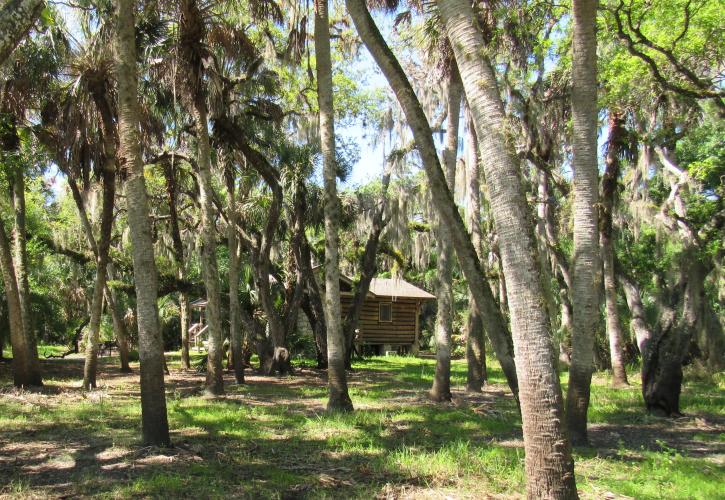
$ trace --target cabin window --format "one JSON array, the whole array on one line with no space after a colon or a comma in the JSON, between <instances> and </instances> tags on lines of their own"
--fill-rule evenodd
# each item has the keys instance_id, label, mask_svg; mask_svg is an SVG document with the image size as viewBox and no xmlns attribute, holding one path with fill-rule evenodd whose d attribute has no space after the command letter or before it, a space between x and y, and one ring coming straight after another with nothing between
<instances>
[{"instance_id":1,"label":"cabin window","mask_svg":"<svg viewBox=\"0 0 725 500\"><path fill-rule=\"evenodd\" d=\"M379 303L379 322L392 322L392 303Z\"/></svg>"}]
</instances>

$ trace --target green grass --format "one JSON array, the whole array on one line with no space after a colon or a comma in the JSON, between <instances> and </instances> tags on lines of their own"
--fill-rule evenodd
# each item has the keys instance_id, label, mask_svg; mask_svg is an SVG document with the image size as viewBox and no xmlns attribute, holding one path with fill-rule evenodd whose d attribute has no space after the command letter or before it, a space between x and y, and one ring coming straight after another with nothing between
<instances>
[{"instance_id":1,"label":"green grass","mask_svg":"<svg viewBox=\"0 0 725 500\"><path fill-rule=\"evenodd\" d=\"M325 414L326 389L317 379L307 376L262 379L245 386L228 385L228 397L208 400L176 380L169 384L168 413L175 448L154 453L139 447L140 411L135 379L124 379L91 394L74 389L81 374L51 378L47 385L61 388L48 394L3 394L0 398L0 474L9 477L0 487L0 495L21 496L56 494L55 488L68 495L116 497L368 498L380 495L479 497L489 494L518 495L524 491L523 456L519 419L514 402L506 393L502 374L495 362L489 360L489 375L497 391L446 405L431 404L424 396L432 381L435 361L403 357L379 357L356 362L350 391L357 410L352 414ZM575 451L578 487L584 496L597 499L607 492L638 498L722 498L723 467L708 456L687 454L689 443L722 448L723 433L712 426L685 432L681 436L659 435L657 429L667 429L674 424L644 415L638 386L620 390L609 389L606 373L594 376L590 416L596 446ZM723 422L723 377L686 382L683 398L683 411ZM458 390L465 384L465 362L455 361L452 367L452 381ZM173 370L179 358L171 354L168 361ZM4 469L5 460L16 460L13 469ZM195 388L202 382L202 375L192 375ZM61 464L74 464L70 470L55 471ZM17 443L21 451L2 447L7 443ZM7 372L0 372L0 381L7 386ZM600 440L621 429L622 435ZM31 472L42 466L45 472ZM652 433L650 441L641 436Z\"/></svg>"},{"instance_id":2,"label":"green grass","mask_svg":"<svg viewBox=\"0 0 725 500\"><path fill-rule=\"evenodd\" d=\"M46 358L51 355L58 356L63 354L68 351L69 347L65 345L48 345L42 344L37 346L39 358ZM3 351L3 356L7 359L12 359L12 351L10 347L6 346Z\"/></svg>"}]
</instances>

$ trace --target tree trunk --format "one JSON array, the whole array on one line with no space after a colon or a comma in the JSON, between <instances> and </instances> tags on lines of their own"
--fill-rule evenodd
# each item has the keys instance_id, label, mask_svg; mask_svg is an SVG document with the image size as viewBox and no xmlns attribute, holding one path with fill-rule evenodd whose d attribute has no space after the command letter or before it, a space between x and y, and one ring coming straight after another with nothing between
<instances>
[{"instance_id":1,"label":"tree trunk","mask_svg":"<svg viewBox=\"0 0 725 500\"><path fill-rule=\"evenodd\" d=\"M596 42L596 22L597 0L573 0L572 80L572 93L571 100L573 124L572 150L573 182L573 234L574 244L572 268L573 272L572 304L573 308L572 352L567 396L566 415L569 434L574 445L585 445L587 441L587 414L589 403L591 378L594 368L594 338L599 317L599 304L601 280L601 271L597 208L598 198L597 135Z\"/></svg>"},{"instance_id":2,"label":"tree trunk","mask_svg":"<svg viewBox=\"0 0 725 500\"><path fill-rule=\"evenodd\" d=\"M109 254L114 212L115 192L116 154L115 126L106 94L101 88L94 92L94 99L101 115L103 127L103 147L104 159L102 169L102 182L103 186L101 220L99 239L97 240L96 273L91 304L90 321L86 337L83 387L88 390L96 388L98 347L103 305L104 292L106 288L107 268L109 261Z\"/></svg>"},{"instance_id":3,"label":"tree trunk","mask_svg":"<svg viewBox=\"0 0 725 500\"><path fill-rule=\"evenodd\" d=\"M31 354L24 331L21 307L10 242L4 227L4 223L0 220L0 265L3 277L5 295L7 301L11 343L13 358L13 378L15 387L22 387L38 385L42 384L42 380L37 380L37 375L32 369Z\"/></svg>"},{"instance_id":4,"label":"tree trunk","mask_svg":"<svg viewBox=\"0 0 725 500\"><path fill-rule=\"evenodd\" d=\"M611 365L612 369L612 383L614 387L629 386L624 362L623 333L617 307L617 285L614 267L613 216L620 166L620 157L623 153L624 125L624 118L621 113L610 110L609 123L609 136L607 144L607 154L605 160L605 170L602 180L602 198L600 206L600 238L605 297L606 321L606 327L609 340Z\"/></svg>"},{"instance_id":5,"label":"tree trunk","mask_svg":"<svg viewBox=\"0 0 725 500\"><path fill-rule=\"evenodd\" d=\"M206 317L208 326L208 356L205 391L212 395L219 395L224 393L222 361L221 300L219 277L216 254L216 237L214 224L213 193L211 178L210 152L206 106L204 102L195 101L194 117L198 143L197 176L201 209L201 265L203 278L207 295Z\"/></svg>"},{"instance_id":6,"label":"tree trunk","mask_svg":"<svg viewBox=\"0 0 725 500\"><path fill-rule=\"evenodd\" d=\"M127 199L128 221L131 239L137 307L137 315L141 380L141 403L143 442L147 445L170 445L166 405L163 364L164 356L157 306L157 272L154 259L152 232L144 176L144 169L141 161L137 83L135 32L134 13L137 7L132 0L117 0L116 6L117 24L115 47L115 66L118 85L118 124L120 144L119 157L119 166L127 169L129 175L127 181Z\"/></svg>"},{"instance_id":7,"label":"tree trunk","mask_svg":"<svg viewBox=\"0 0 725 500\"><path fill-rule=\"evenodd\" d=\"M128 333L123 318L124 314L120 307L116 293L106 285L105 288L105 294L112 313L113 326L119 346L119 352L121 367L121 371L127 373L131 371L129 364L128 353ZM84 198L74 178L68 172L67 180L73 197L75 202L82 228L96 261L98 260L98 248L91 224L86 211ZM115 272L113 264L109 257L107 268L107 279L115 279ZM62 171L69 172L66 168Z\"/></svg>"},{"instance_id":8,"label":"tree trunk","mask_svg":"<svg viewBox=\"0 0 725 500\"><path fill-rule=\"evenodd\" d=\"M268 185L272 193L272 201L268 210L267 222L260 238L252 238L240 231L242 242L249 251L254 271L254 280L262 307L267 317L269 333L269 340L266 347L260 350L260 364L264 373L269 374L277 370L280 374L292 373L292 366L287 343L285 323L277 310L269 279L270 273L270 252L278 226L283 200L283 195L278 173L268 160L252 147L246 140L243 132L237 124L224 115L215 116L215 133L219 134L230 145L242 153L245 159L260 175Z\"/></svg>"},{"instance_id":9,"label":"tree trunk","mask_svg":"<svg viewBox=\"0 0 725 500\"><path fill-rule=\"evenodd\" d=\"M475 299L491 327L487 331L509 386L517 401L519 391L511 340L505 320L494 298L457 207L447 186L445 175L440 165L433 140L431 129L420 103L402 68L377 28L363 0L346 0L346 5L361 38L385 76L400 104L413 133L414 140L420 154L436 209L445 224L451 228L451 235L458 259Z\"/></svg>"},{"instance_id":10,"label":"tree trunk","mask_svg":"<svg viewBox=\"0 0 725 500\"><path fill-rule=\"evenodd\" d=\"M430 393L431 399L438 402L450 401L452 396L450 387L451 353L454 307L452 280L454 250L451 244L450 227L444 223L441 217L437 217L438 260L436 297L437 301L437 312L435 330L436 352L436 365L433 383ZM447 104L448 108L448 121L446 129L446 143L442 155L442 162L445 168L448 190L454 196L458 143L458 138L461 101L463 90L458 71L454 67L448 82Z\"/></svg>"},{"instance_id":11,"label":"tree trunk","mask_svg":"<svg viewBox=\"0 0 725 500\"><path fill-rule=\"evenodd\" d=\"M225 171L226 177L227 191L229 200L228 213L228 224L227 233L229 252L229 267L228 271L229 289L230 344L236 384L244 384L244 364L242 352L242 339L239 296L239 244L236 225L238 219L234 170L229 166Z\"/></svg>"},{"instance_id":12,"label":"tree trunk","mask_svg":"<svg viewBox=\"0 0 725 500\"><path fill-rule=\"evenodd\" d=\"M186 279L183 243L181 237L179 222L177 203L177 188L175 158L173 157L169 160L165 161L163 167L164 175L166 179L166 188L169 207L171 234L172 238L177 278L182 281ZM190 308L188 295L180 290L178 299L180 314L181 352L181 368L187 370L191 368L189 353L189 348Z\"/></svg>"},{"instance_id":13,"label":"tree trunk","mask_svg":"<svg viewBox=\"0 0 725 500\"><path fill-rule=\"evenodd\" d=\"M340 282L339 259L339 234L340 204L337 194L337 167L335 153L334 114L328 9L328 0L315 0L315 25L314 29L320 128L320 136L323 161L324 187L325 251L325 314L327 329L328 369L328 382L329 396L327 406L328 411L352 411L353 407L348 391L345 367L345 339L342 327L339 280Z\"/></svg>"},{"instance_id":14,"label":"tree trunk","mask_svg":"<svg viewBox=\"0 0 725 500\"><path fill-rule=\"evenodd\" d=\"M548 233L549 220L553 219L552 214L552 206L553 197L550 190L549 179L549 173L543 170L538 170L536 173L538 178L537 193L537 204L536 233L538 245L539 261L541 272L544 293L551 323L551 328L553 332L558 328L557 319L558 314L557 303L554 296L555 292L551 284L552 273L553 269L549 247L549 243L550 239Z\"/></svg>"},{"instance_id":15,"label":"tree trunk","mask_svg":"<svg viewBox=\"0 0 725 500\"><path fill-rule=\"evenodd\" d=\"M481 226L480 166L478 154L478 143L470 111L467 110L467 156L466 160L468 188L467 215L472 244L476 250L479 261L483 261L483 240ZM466 343L467 375L466 391L480 393L487 378L485 350L484 327L484 319L470 289L468 296L469 302Z\"/></svg>"},{"instance_id":16,"label":"tree trunk","mask_svg":"<svg viewBox=\"0 0 725 500\"><path fill-rule=\"evenodd\" d=\"M297 268L304 278L301 288L300 306L307 318L314 333L317 364L317 369L327 369L327 332L324 308L318 284L313 271L310 246L305 233L305 215L307 211L305 199L305 186L301 179L297 184L294 203L295 207L295 237L293 241L297 247L294 252Z\"/></svg>"},{"instance_id":17,"label":"tree trunk","mask_svg":"<svg viewBox=\"0 0 725 500\"><path fill-rule=\"evenodd\" d=\"M223 354L221 319L221 294L216 252L216 241L213 200L214 196L211 171L211 152L209 138L209 129L206 82L203 64L200 54L205 34L204 14L197 0L182 0L180 10L179 35L182 41L179 48L179 56L187 74L184 80L184 97L192 116L197 144L197 161L194 167L199 190L199 200L201 215L201 273L205 286L207 298L206 316L208 329L208 349L205 393L212 395L224 394L222 358Z\"/></svg>"},{"instance_id":18,"label":"tree trunk","mask_svg":"<svg viewBox=\"0 0 725 500\"><path fill-rule=\"evenodd\" d=\"M17 171L14 176L12 192L15 216L14 243L15 257L14 261L23 326L23 330L28 348L30 368L35 385L42 385L42 376L38 357L37 344L31 314L31 297L28 273L27 244L26 217L25 188L24 175L22 171Z\"/></svg>"},{"instance_id":19,"label":"tree trunk","mask_svg":"<svg viewBox=\"0 0 725 500\"><path fill-rule=\"evenodd\" d=\"M118 345L120 365L120 371L124 373L129 373L132 371L129 365L129 341L128 332L123 318L124 316L122 307L119 301L119 297L114 290L106 286L105 294L108 305L111 312L113 324L113 328ZM110 271L110 264L109 267L109 278L114 275Z\"/></svg>"},{"instance_id":20,"label":"tree trunk","mask_svg":"<svg viewBox=\"0 0 725 500\"><path fill-rule=\"evenodd\" d=\"M660 312L657 326L653 331L645 321L645 312L638 286L632 279L622 274L619 275L625 293L632 317L631 326L635 333L642 358L642 394L648 412L662 416L680 416L680 396L683 377L682 364L689 351L690 340L699 320L704 292L703 284L707 274L707 267L700 262L691 251L685 251L681 258L681 276L673 291L665 291L665 297L660 306ZM681 310L677 311L679 302Z\"/></svg>"},{"instance_id":21,"label":"tree trunk","mask_svg":"<svg viewBox=\"0 0 725 500\"><path fill-rule=\"evenodd\" d=\"M520 167L511 147L512 141L506 134L504 111L495 76L482 35L474 24L474 15L470 4L464 0L438 0L439 11L454 52L476 128L490 199L491 209L499 240L499 247L506 283L520 392L526 462L527 492L529 498L577 498L573 461L563 422L563 406L561 389L554 363L549 318L545 305L531 215L523 192Z\"/></svg>"},{"instance_id":22,"label":"tree trunk","mask_svg":"<svg viewBox=\"0 0 725 500\"><path fill-rule=\"evenodd\" d=\"M354 294L343 324L346 342L346 368L350 369L352 354L356 332L362 310L369 291L370 284L377 272L377 253L382 233L387 224L384 214L387 203L387 195L391 177L392 165L387 163L382 177L381 198L380 203L374 214L369 235L360 262L360 278L356 285Z\"/></svg>"},{"instance_id":23,"label":"tree trunk","mask_svg":"<svg viewBox=\"0 0 725 500\"><path fill-rule=\"evenodd\" d=\"M16 47L29 32L39 17L45 5L44 0L7 0L0 10L0 65L2 65Z\"/></svg>"}]
</instances>

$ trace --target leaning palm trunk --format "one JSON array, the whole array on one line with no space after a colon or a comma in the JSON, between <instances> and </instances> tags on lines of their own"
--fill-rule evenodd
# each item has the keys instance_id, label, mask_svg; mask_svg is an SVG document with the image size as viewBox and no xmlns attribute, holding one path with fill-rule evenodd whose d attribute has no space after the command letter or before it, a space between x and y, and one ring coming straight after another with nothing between
<instances>
[{"instance_id":1,"label":"leaning palm trunk","mask_svg":"<svg viewBox=\"0 0 725 500\"><path fill-rule=\"evenodd\" d=\"M518 384L511 340L505 320L494 298L464 224L447 185L444 172L441 168L433 139L430 125L415 93L402 68L380 33L363 0L347 0L346 5L361 38L385 76L402 107L411 130L425 170L433 200L439 216L451 229L451 237L460 265L475 299L491 327L487 331L498 359L514 397L518 400Z\"/></svg>"},{"instance_id":2,"label":"leaning palm trunk","mask_svg":"<svg viewBox=\"0 0 725 500\"><path fill-rule=\"evenodd\" d=\"M549 320L544 298L531 217L522 187L520 167L510 146L511 140L506 135L504 111L495 76L482 35L474 24L474 15L470 4L465 0L438 0L438 7L456 58L479 141L480 153L490 194L490 205L499 240L499 249L505 277L519 384L526 460L527 492L529 498L577 498L572 456L563 423L563 409L561 389L555 368Z\"/></svg>"},{"instance_id":3,"label":"leaning palm trunk","mask_svg":"<svg viewBox=\"0 0 725 500\"><path fill-rule=\"evenodd\" d=\"M436 353L436 364L433 385L430 391L431 399L439 402L451 400L450 378L451 364L451 346L453 323L453 302L452 273L454 253L451 243L450 227L438 217L436 230L438 243L437 285L436 296L438 306L435 329ZM463 89L458 72L454 65L448 84L448 122L446 130L446 144L442 155L447 177L447 186L450 192L454 194L457 155L460 107Z\"/></svg>"},{"instance_id":4,"label":"leaning palm trunk","mask_svg":"<svg viewBox=\"0 0 725 500\"><path fill-rule=\"evenodd\" d=\"M114 134L115 128L108 103L105 95L95 95L96 101L99 105L103 126L103 136L105 160L102 169L103 192L102 201L100 236L97 242L96 265L96 275L92 297L89 326L87 330L83 386L86 390L96 388L98 347L104 294L106 288L107 268L109 261L109 253L112 228L115 197L116 146Z\"/></svg>"},{"instance_id":5,"label":"leaning palm trunk","mask_svg":"<svg viewBox=\"0 0 725 500\"><path fill-rule=\"evenodd\" d=\"M119 300L116 293L106 284L104 292L112 315L113 327L119 346L119 354L122 372L131 372L128 358L129 340L128 333L123 318L124 314L120 306ZM98 260L98 246L94 235L92 226L88 218L83 197L79 188L73 177L69 175L67 178L68 184L75 202L82 228L95 259ZM115 269L109 257L107 268L107 279L111 280L115 279Z\"/></svg>"},{"instance_id":6,"label":"leaning palm trunk","mask_svg":"<svg viewBox=\"0 0 725 500\"><path fill-rule=\"evenodd\" d=\"M612 384L616 387L628 385L624 361L623 340L623 333L617 307L617 285L614 267L613 225L613 214L619 174L620 170L620 157L623 153L624 125L624 117L620 112L610 111L609 122L609 137L607 143L607 153L605 161L606 166L602 181L602 199L600 207L600 238L605 295L606 329L609 340L612 375Z\"/></svg>"},{"instance_id":7,"label":"leaning palm trunk","mask_svg":"<svg viewBox=\"0 0 725 500\"><path fill-rule=\"evenodd\" d=\"M37 349L37 342L32 324L31 311L31 298L28 271L27 246L25 188L24 175L22 171L17 171L13 181L13 203L15 214L14 246L15 268L21 312L23 323L23 329L30 357L30 368L37 385L42 385L42 381Z\"/></svg>"},{"instance_id":8,"label":"leaning palm trunk","mask_svg":"<svg viewBox=\"0 0 725 500\"><path fill-rule=\"evenodd\" d=\"M317 74L321 148L323 160L324 187L325 249L325 317L327 329L328 377L329 397L327 407L328 411L351 411L353 406L348 393L345 365L345 340L342 326L339 281L339 231L340 203L336 193L337 169L335 155L334 115L328 10L328 0L315 0L315 50L317 61Z\"/></svg>"},{"instance_id":9,"label":"leaning palm trunk","mask_svg":"<svg viewBox=\"0 0 725 500\"><path fill-rule=\"evenodd\" d=\"M19 43L28 33L37 20L41 13L45 4L44 0L9 0L4 3L0 9L0 65L2 65Z\"/></svg>"},{"instance_id":10,"label":"leaning palm trunk","mask_svg":"<svg viewBox=\"0 0 725 500\"><path fill-rule=\"evenodd\" d=\"M483 257L481 221L480 172L480 164L478 154L478 143L470 111L466 107L467 125L467 152L466 163L467 191L468 201L466 205L469 229L472 243L481 262ZM484 329L484 320L481 312L469 289L469 309L467 323L466 350L467 368L467 376L466 391L471 392L480 392L487 378L486 367Z\"/></svg>"},{"instance_id":11,"label":"leaning palm trunk","mask_svg":"<svg viewBox=\"0 0 725 500\"><path fill-rule=\"evenodd\" d=\"M137 91L135 31L134 13L136 9L133 0L118 0L116 4L117 25L115 45L115 65L118 89L119 164L126 167L129 173L126 185L128 218L131 241L136 295L139 348L142 426L144 443L150 445L166 445L170 444L165 396L163 346L159 326L157 303L157 271L155 266L152 234L140 147L139 118Z\"/></svg>"},{"instance_id":12,"label":"leaning palm trunk","mask_svg":"<svg viewBox=\"0 0 725 500\"><path fill-rule=\"evenodd\" d=\"M5 229L4 223L0 220L0 266L2 273L5 293L8 309L10 336L13 358L13 370L14 386L19 387L38 385L43 382L39 378L40 374L33 371L32 366L30 349L25 335L18 288L10 242Z\"/></svg>"},{"instance_id":13,"label":"leaning palm trunk","mask_svg":"<svg viewBox=\"0 0 725 500\"><path fill-rule=\"evenodd\" d=\"M572 150L573 154L573 227L574 244L572 268L573 274L572 302L573 312L572 351L566 409L567 424L571 440L575 444L587 444L587 414L589 403L591 378L594 367L594 338L599 317L599 306L601 279L601 270L598 226L597 105L596 70L596 22L597 0L573 0L572 77L572 93L571 100L573 124Z\"/></svg>"}]
</instances>

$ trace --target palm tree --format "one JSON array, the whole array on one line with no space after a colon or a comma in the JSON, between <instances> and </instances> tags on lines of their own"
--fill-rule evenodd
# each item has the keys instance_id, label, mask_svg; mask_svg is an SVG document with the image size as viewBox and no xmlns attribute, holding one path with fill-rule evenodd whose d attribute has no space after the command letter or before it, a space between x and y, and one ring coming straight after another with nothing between
<instances>
[{"instance_id":1,"label":"palm tree","mask_svg":"<svg viewBox=\"0 0 725 500\"><path fill-rule=\"evenodd\" d=\"M614 387L627 386L628 382L624 363L623 340L623 334L617 306L617 283L614 267L613 216L620 169L620 156L627 154L626 141L626 130L624 126L624 115L620 112L610 109L609 118L609 134L607 142L607 152L605 160L605 169L602 181L602 187L600 213L600 239L602 258L603 277L605 294L606 327L609 340L612 371L612 383Z\"/></svg>"},{"instance_id":2,"label":"palm tree","mask_svg":"<svg viewBox=\"0 0 725 500\"><path fill-rule=\"evenodd\" d=\"M139 123L139 109L137 93L136 44L134 13L137 7L132 0L118 0L116 4L117 33L115 41L115 61L118 86L118 105L119 153L120 163L128 168L127 195L128 222L131 239L137 307L137 315L141 380L141 395L143 442L149 445L170 445L164 382L163 346L159 326L157 303L157 273L154 258L153 242L140 146Z\"/></svg>"},{"instance_id":3,"label":"palm tree","mask_svg":"<svg viewBox=\"0 0 725 500\"><path fill-rule=\"evenodd\" d=\"M206 391L213 395L223 394L224 390L222 366L221 293L216 254L216 242L213 200L214 196L211 178L211 153L209 137L207 95L203 63L207 50L203 43L206 30L204 14L197 0L182 0L180 4L179 38L179 54L182 65L185 70L183 93L193 119L197 142L197 179L199 186L199 200L201 208L201 267L207 294L208 352Z\"/></svg>"},{"instance_id":4,"label":"palm tree","mask_svg":"<svg viewBox=\"0 0 725 500\"><path fill-rule=\"evenodd\" d=\"M450 228L442 219L438 218L436 231L438 240L438 256L436 297L438 308L435 329L436 355L436 365L433 385L430 391L430 398L439 402L451 400L450 381L451 353L451 341L453 326L453 298L452 275L454 254L451 242ZM461 101L463 90L458 71L453 64L448 79L448 93L447 97L448 117L445 148L442 155L446 174L448 191L454 194L455 183Z\"/></svg>"},{"instance_id":5,"label":"palm tree","mask_svg":"<svg viewBox=\"0 0 725 500\"><path fill-rule=\"evenodd\" d=\"M597 135L596 24L597 0L573 0L572 89L571 101L573 125L572 149L573 155L573 235L574 243L572 269L573 276L572 291L573 322L572 339L572 351L566 409L567 424L571 440L575 444L587 444L587 413L589 402L591 378L594 367L594 336L599 317L601 273L598 220L598 198L599 188L597 154Z\"/></svg>"},{"instance_id":6,"label":"palm tree","mask_svg":"<svg viewBox=\"0 0 725 500\"><path fill-rule=\"evenodd\" d=\"M179 162L172 153L163 163L163 167L167 199L169 207L170 227L177 278L182 281L186 279L186 263L184 257L184 244L182 240L179 221L178 200L179 199L177 174L179 170L178 166ZM190 304L188 294L180 290L178 299L180 315L181 343L181 368L187 370L191 368L189 348Z\"/></svg>"},{"instance_id":7,"label":"palm tree","mask_svg":"<svg viewBox=\"0 0 725 500\"><path fill-rule=\"evenodd\" d=\"M572 456L563 423L563 404L558 375L555 369L549 318L545 303L531 218L523 190L520 166L511 147L512 140L507 137L503 106L492 64L488 56L483 36L475 24L475 17L471 4L464 0L437 0L438 9L456 58L479 141L479 147L490 195L490 205L499 240L499 248L505 276L519 383L526 460L527 492L529 498L577 498Z\"/></svg>"},{"instance_id":8,"label":"palm tree","mask_svg":"<svg viewBox=\"0 0 725 500\"><path fill-rule=\"evenodd\" d=\"M359 35L388 81L402 108L412 132L414 140L422 161L435 207L443 221L451 228L451 236L459 262L476 301L491 327L487 330L496 354L512 393L518 399L518 382L511 341L505 321L480 265L475 249L468 235L463 221L455 204L439 161L433 139L430 125L416 94L400 64L382 36L370 14L364 1L360 0L346 0L347 11L352 18Z\"/></svg>"},{"instance_id":9,"label":"palm tree","mask_svg":"<svg viewBox=\"0 0 725 500\"><path fill-rule=\"evenodd\" d=\"M236 384L244 384L244 364L242 348L243 347L239 296L240 245L237 230L238 218L238 208L235 185L236 179L234 166L228 163L225 167L225 177L228 200L228 224L227 233L229 257L228 275L229 285L229 302L230 344Z\"/></svg>"},{"instance_id":10,"label":"palm tree","mask_svg":"<svg viewBox=\"0 0 725 500\"><path fill-rule=\"evenodd\" d=\"M21 41L28 33L35 23L43 10L45 4L44 0L6 0L0 9L0 65L3 64L8 57Z\"/></svg>"},{"instance_id":11,"label":"palm tree","mask_svg":"<svg viewBox=\"0 0 725 500\"><path fill-rule=\"evenodd\" d=\"M4 222L0 221L0 268L2 272L9 319L10 335L13 357L13 369L14 385L18 387L37 385L36 377L32 365L32 356L29 344L26 337L21 308L17 281L10 242L5 229Z\"/></svg>"},{"instance_id":12,"label":"palm tree","mask_svg":"<svg viewBox=\"0 0 725 500\"><path fill-rule=\"evenodd\" d=\"M470 111L466 108L466 144L467 152L466 161L467 195L468 199L466 205L469 229L472 243L477 252L480 261L483 256L483 239L481 225L480 161L478 155L478 142L475 132ZM469 312L467 322L466 346L467 372L466 390L470 392L481 392L487 376L486 369L484 330L484 318L470 291L469 292Z\"/></svg>"},{"instance_id":13,"label":"palm tree","mask_svg":"<svg viewBox=\"0 0 725 500\"><path fill-rule=\"evenodd\" d=\"M109 254L114 215L117 131L110 96L110 77L111 61L106 59L99 61L91 57L92 68L83 72L82 78L97 108L101 123L101 135L103 147L102 163L100 167L103 184L103 188L100 232L96 247L96 276L93 291L90 314L91 317L86 338L86 353L84 370L83 387L87 389L96 388L97 358L104 293L106 289L107 268L109 263Z\"/></svg>"},{"instance_id":14,"label":"palm tree","mask_svg":"<svg viewBox=\"0 0 725 500\"><path fill-rule=\"evenodd\" d=\"M29 280L27 246L26 210L25 193L25 173L19 168L12 174L11 187L11 199L15 217L15 225L13 233L14 245L14 263L18 289L18 295L22 317L24 333L29 351L31 371L34 375L36 385L42 385L40 368L37 349L37 342L31 316L31 294Z\"/></svg>"},{"instance_id":15,"label":"palm tree","mask_svg":"<svg viewBox=\"0 0 725 500\"><path fill-rule=\"evenodd\" d=\"M325 241L325 316L327 329L328 379L329 396L327 407L329 411L351 411L353 407L348 391L345 368L345 339L342 327L339 281L340 281L339 260L339 230L340 204L337 194L337 165L335 157L334 112L332 85L332 67L331 63L328 6L327 0L315 0L315 25L314 29L320 128L320 137L323 162L324 185Z\"/></svg>"}]
</instances>

